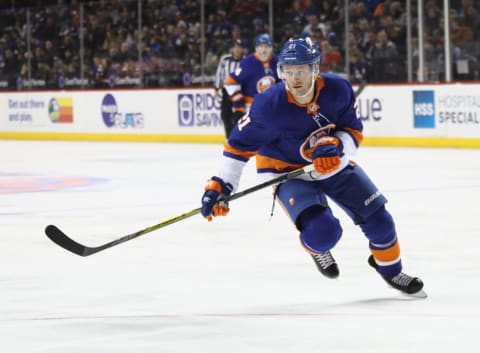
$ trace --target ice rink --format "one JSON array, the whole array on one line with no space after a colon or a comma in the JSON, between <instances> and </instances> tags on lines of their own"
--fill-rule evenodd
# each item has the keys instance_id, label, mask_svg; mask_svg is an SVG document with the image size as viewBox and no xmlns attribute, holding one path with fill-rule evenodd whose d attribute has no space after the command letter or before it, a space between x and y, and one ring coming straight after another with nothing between
<instances>
[{"instance_id":1,"label":"ice rink","mask_svg":"<svg viewBox=\"0 0 480 353\"><path fill-rule=\"evenodd\" d=\"M68 252L50 241L43 232L46 225L55 224L76 241L95 246L137 231L198 207L205 182L220 167L221 145L6 141L0 141L0 351L6 353L303 353L318 352L445 353L478 351L478 332L480 323L480 150L444 149L361 148L356 158L389 200L388 208L394 216L401 245L405 272L422 278L429 297L425 299L407 298L391 288L367 265L368 243L360 230L339 210L332 206L344 229L344 236L333 252L342 272L338 280L329 280L318 273L312 259L300 246L297 232L278 205L271 220L272 194L269 188L232 202L230 216L210 223L198 215L85 258ZM253 160L245 170L240 189L255 185L257 181Z\"/></svg>"}]
</instances>

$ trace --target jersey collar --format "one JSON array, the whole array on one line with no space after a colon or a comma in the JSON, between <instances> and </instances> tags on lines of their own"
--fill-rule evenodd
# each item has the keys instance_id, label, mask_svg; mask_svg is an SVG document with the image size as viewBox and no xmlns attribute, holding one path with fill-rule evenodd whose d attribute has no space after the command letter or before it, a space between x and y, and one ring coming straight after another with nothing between
<instances>
[{"instance_id":1,"label":"jersey collar","mask_svg":"<svg viewBox=\"0 0 480 353\"><path fill-rule=\"evenodd\" d=\"M302 107L306 108L307 114L316 114L316 113L320 108L320 107L317 102L320 94L320 92L324 86L324 81L322 77L318 76L315 81L315 93L312 102L305 104L301 104L296 101L291 93L288 89L286 83L285 85L285 89L287 94L288 100L289 103L297 105L298 107Z\"/></svg>"}]
</instances>

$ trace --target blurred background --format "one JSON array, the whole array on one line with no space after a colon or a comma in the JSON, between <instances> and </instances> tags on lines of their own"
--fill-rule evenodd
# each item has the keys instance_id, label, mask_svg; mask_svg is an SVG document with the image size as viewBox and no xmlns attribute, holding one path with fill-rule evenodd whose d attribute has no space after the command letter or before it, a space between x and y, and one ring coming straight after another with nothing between
<instances>
[{"instance_id":1,"label":"blurred background","mask_svg":"<svg viewBox=\"0 0 480 353\"><path fill-rule=\"evenodd\" d=\"M322 53L322 71L341 73L354 83L364 81L381 83L474 81L480 79L480 0L408 0L404 1L386 0L192 0L102 0L96 1L36 0L24 1L6 0L0 4L0 90L83 89L125 87L131 88L194 87L212 86L219 58L228 51L233 41L240 38L246 44L246 51L253 51L253 39L258 33L267 32L273 36L275 53L287 39L293 36L310 36L317 41Z\"/></svg>"}]
</instances>

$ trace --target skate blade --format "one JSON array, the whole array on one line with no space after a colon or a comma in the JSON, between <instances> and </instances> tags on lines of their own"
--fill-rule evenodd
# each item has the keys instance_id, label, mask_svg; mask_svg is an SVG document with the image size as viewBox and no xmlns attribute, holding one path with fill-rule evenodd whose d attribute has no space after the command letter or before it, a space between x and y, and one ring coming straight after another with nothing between
<instances>
[{"instance_id":1,"label":"skate blade","mask_svg":"<svg viewBox=\"0 0 480 353\"><path fill-rule=\"evenodd\" d=\"M423 290L417 291L419 292L408 294L410 293L401 293L404 295L408 297L415 298L424 299L428 297L427 293Z\"/></svg>"}]
</instances>

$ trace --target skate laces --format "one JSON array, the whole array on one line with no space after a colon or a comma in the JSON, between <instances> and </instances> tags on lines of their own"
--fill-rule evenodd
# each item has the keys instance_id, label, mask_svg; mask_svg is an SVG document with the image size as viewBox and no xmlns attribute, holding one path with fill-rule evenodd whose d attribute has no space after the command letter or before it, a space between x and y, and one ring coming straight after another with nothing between
<instances>
[{"instance_id":1,"label":"skate laces","mask_svg":"<svg viewBox=\"0 0 480 353\"><path fill-rule=\"evenodd\" d=\"M330 252L331 251L328 251L322 254L312 254L317 263L319 263L322 268L327 268L331 265L335 263L335 261L333 257Z\"/></svg>"},{"instance_id":2,"label":"skate laces","mask_svg":"<svg viewBox=\"0 0 480 353\"><path fill-rule=\"evenodd\" d=\"M402 272L390 279L391 282L395 284L403 287L407 287L413 280L414 278Z\"/></svg>"}]
</instances>

